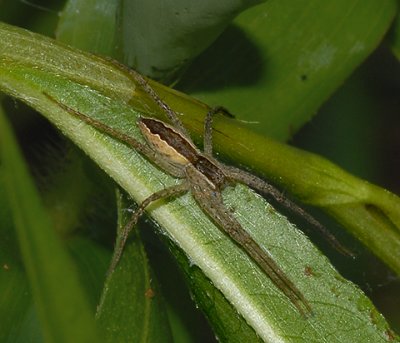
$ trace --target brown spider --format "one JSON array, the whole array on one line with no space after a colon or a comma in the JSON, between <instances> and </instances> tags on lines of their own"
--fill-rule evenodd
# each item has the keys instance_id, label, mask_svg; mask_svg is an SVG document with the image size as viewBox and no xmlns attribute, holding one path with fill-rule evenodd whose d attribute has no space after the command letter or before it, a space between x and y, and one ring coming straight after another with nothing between
<instances>
[{"instance_id":1,"label":"brown spider","mask_svg":"<svg viewBox=\"0 0 400 343\"><path fill-rule=\"evenodd\" d=\"M220 192L228 185L237 182L245 184L259 192L272 195L277 201L303 217L325 234L333 245L339 246L335 238L330 234L312 217L290 200L282 196L279 190L258 177L240 169L226 165L216 160L212 155L212 118L215 113L229 114L221 107L211 109L207 114L204 126L204 152L200 151L195 145L175 112L164 102L160 98L142 76L134 71L125 69L166 114L173 126L156 119L140 117L137 124L148 144L143 144L135 139L79 112L59 102L50 95L45 94L48 98L73 115L102 132L121 141L139 152L163 170L175 177L182 179L180 184L165 188L152 194L141 203L123 230L109 269L109 273L113 272L122 254L125 244L132 229L148 205L161 198L170 198L189 191L203 211L250 256L273 282L290 300L297 309L304 315L310 314L312 310L308 302L300 291L271 257L268 252L264 250L240 224L225 206Z\"/></svg>"}]
</instances>

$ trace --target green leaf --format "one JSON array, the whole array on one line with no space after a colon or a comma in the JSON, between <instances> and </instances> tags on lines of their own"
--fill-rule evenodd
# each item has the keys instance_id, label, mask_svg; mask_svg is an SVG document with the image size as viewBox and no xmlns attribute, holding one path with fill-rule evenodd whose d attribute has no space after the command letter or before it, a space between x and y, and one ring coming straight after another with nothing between
<instances>
[{"instance_id":1,"label":"green leaf","mask_svg":"<svg viewBox=\"0 0 400 343\"><path fill-rule=\"evenodd\" d=\"M222 293L244 319L240 322L249 324L264 341L297 341L301 339L308 341L386 341L393 339L392 334L384 320L361 291L340 277L328 262L299 231L260 197L241 185L224 190L223 196L228 208L234 210L235 216L260 244L265 247L309 301L314 311L314 317L305 319L244 252L222 233L198 207L189 194L168 203L160 201L149 208L149 213L162 227L162 232L168 235L202 271ZM134 125L139 111L147 114L159 112L151 101L128 76L111 62L65 47L50 40L6 25L0 25L0 31L2 36L0 62L0 88L9 94L16 96L40 111L83 149L135 199L139 202L155 191L175 183L174 179L166 175L129 148L72 117L43 94L48 93L62 103L76 109L134 137L141 140L138 128ZM199 114L204 114L206 107L182 95L165 89L152 83L164 98L181 112L195 114L190 123L202 123ZM287 159L290 163L295 152L286 147Z\"/></svg>"},{"instance_id":2,"label":"green leaf","mask_svg":"<svg viewBox=\"0 0 400 343\"><path fill-rule=\"evenodd\" d=\"M172 245L171 250L180 267L184 272L185 278L190 287L191 293L195 301L206 315L211 325L216 336L222 342L238 343L245 342L255 342L262 341L260 337L254 329L248 325L238 313L234 305L227 300L222 292L215 288L213 283L198 267L193 264L177 246Z\"/></svg>"},{"instance_id":3,"label":"green leaf","mask_svg":"<svg viewBox=\"0 0 400 343\"><path fill-rule=\"evenodd\" d=\"M102 0L95 0L87 1L73 0L67 2L65 7L61 14L57 29L56 35L58 39L78 48L95 53L111 56L115 55L113 53L115 45L116 29L116 14L118 1ZM81 29L84 28L84 33Z\"/></svg>"},{"instance_id":4,"label":"green leaf","mask_svg":"<svg viewBox=\"0 0 400 343\"><path fill-rule=\"evenodd\" d=\"M164 300L148 261L144 247L136 229L127 245L117 269L108 278L105 284L101 300L97 310L97 319L106 332L108 342L173 342L164 306ZM119 223L120 232L130 218L125 212L128 205L118 193Z\"/></svg>"},{"instance_id":5,"label":"green leaf","mask_svg":"<svg viewBox=\"0 0 400 343\"><path fill-rule=\"evenodd\" d=\"M196 1L178 0L168 2L157 0L151 0L145 1L137 0L124 2L119 9L119 18L120 40L117 45L121 47L118 59L134 69L154 79L169 83L175 81L177 77L199 53L206 49L223 31L236 15L245 9L264 0L246 0L242 1L232 0L215 1L211 0Z\"/></svg>"},{"instance_id":6,"label":"green leaf","mask_svg":"<svg viewBox=\"0 0 400 343\"><path fill-rule=\"evenodd\" d=\"M57 32L57 39L84 50L111 56L146 75L166 83L174 82L183 69L201 52L207 48L222 32L238 13L265 0L250 0L242 1L232 0L214 1L210 0L198 1L177 0L168 2L157 0L142 1L138 0L120 2L114 1L94 0L90 1L70 0L62 13Z\"/></svg>"},{"instance_id":7,"label":"green leaf","mask_svg":"<svg viewBox=\"0 0 400 343\"><path fill-rule=\"evenodd\" d=\"M400 59L400 18L399 14L397 14L392 29L390 38L391 40L391 48L394 54L397 58L399 61Z\"/></svg>"},{"instance_id":8,"label":"green leaf","mask_svg":"<svg viewBox=\"0 0 400 343\"><path fill-rule=\"evenodd\" d=\"M285 141L311 118L328 98L376 47L386 33L396 12L396 0L337 0L330 2L315 0L304 0L300 1L282 0L267 2L245 11L236 18L226 32L197 60L183 77L177 88L209 104L222 105L229 109L239 119L243 119L250 129L279 140Z\"/></svg>"},{"instance_id":9,"label":"green leaf","mask_svg":"<svg viewBox=\"0 0 400 343\"><path fill-rule=\"evenodd\" d=\"M74 266L61 242L56 236L46 212L42 206L41 201L30 177L3 111L0 111L0 138L1 158L4 170L5 184L17 232L22 257L40 321L44 340L48 342L86 342L101 341L94 319L77 276ZM11 261L3 266L3 272L7 272L7 269L15 266L15 262ZM14 272L9 275L18 276L18 272Z\"/></svg>"}]
</instances>

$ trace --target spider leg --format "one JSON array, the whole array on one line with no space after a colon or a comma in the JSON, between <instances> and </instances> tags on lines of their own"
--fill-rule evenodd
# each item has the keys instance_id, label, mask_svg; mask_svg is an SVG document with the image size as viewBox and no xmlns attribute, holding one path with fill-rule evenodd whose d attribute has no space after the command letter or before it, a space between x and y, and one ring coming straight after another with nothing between
<instances>
[{"instance_id":1,"label":"spider leg","mask_svg":"<svg viewBox=\"0 0 400 343\"><path fill-rule=\"evenodd\" d=\"M124 227L119 235L114 252L110 266L108 270L107 275L111 275L115 269L121 257L126 243L130 233L137 222L145 210L148 205L157 200L164 198L173 197L188 191L189 187L188 183L184 182L183 183L166 188L154 193L144 200L132 215L132 216L128 222Z\"/></svg>"},{"instance_id":2,"label":"spider leg","mask_svg":"<svg viewBox=\"0 0 400 343\"><path fill-rule=\"evenodd\" d=\"M212 126L213 116L218 113L220 113L229 117L233 117L233 115L225 108L221 106L218 106L211 108L207 113L204 124L204 153L209 156L212 156L213 150L212 128Z\"/></svg>"},{"instance_id":3,"label":"spider leg","mask_svg":"<svg viewBox=\"0 0 400 343\"><path fill-rule=\"evenodd\" d=\"M269 194L278 202L286 208L301 217L302 217L314 227L320 234L324 236L331 246L344 255L354 257L354 254L342 245L326 228L307 212L291 200L282 195L282 193L276 188L262 179L252 174L237 168L230 166L224 165L224 170L228 178L247 185L255 190L265 194Z\"/></svg>"},{"instance_id":4,"label":"spider leg","mask_svg":"<svg viewBox=\"0 0 400 343\"><path fill-rule=\"evenodd\" d=\"M106 59L110 62L114 64L117 68L131 76L134 81L138 83L141 87L154 101L158 106L161 109L165 112L168 118L175 127L183 134L187 137L190 137L186 129L183 125L177 114L168 104L164 102L151 86L144 76L143 76L134 70L116 61L111 59Z\"/></svg>"},{"instance_id":5,"label":"spider leg","mask_svg":"<svg viewBox=\"0 0 400 343\"><path fill-rule=\"evenodd\" d=\"M182 177L184 173L183 171L164 161L157 156L156 152L149 147L149 146L138 141L134 138L119 131L111 127L76 110L71 108L60 102L47 93L43 93L47 98L72 115L78 118L84 122L102 132L134 149L149 159L153 163L159 166L161 169L166 171L172 175L178 177Z\"/></svg>"},{"instance_id":6,"label":"spider leg","mask_svg":"<svg viewBox=\"0 0 400 343\"><path fill-rule=\"evenodd\" d=\"M223 202L220 191L216 192L211 189L207 189L207 183L198 182L191 184L191 190L192 194L203 211L208 214L211 219L217 224L219 228L238 244L258 265L268 276L271 280L290 300L303 316L307 316L313 312L308 302L300 291L286 275L266 250L264 250L240 224L234 217L230 215ZM188 172L190 178L190 169Z\"/></svg>"},{"instance_id":7,"label":"spider leg","mask_svg":"<svg viewBox=\"0 0 400 343\"><path fill-rule=\"evenodd\" d=\"M43 94L50 100L69 113L74 116L100 131L105 133L110 136L117 139L122 142L132 147L147 156L149 155L153 156L154 152L146 145L141 143L135 139L125 134L106 125L101 122L86 115L60 102L48 93L44 92Z\"/></svg>"}]
</instances>

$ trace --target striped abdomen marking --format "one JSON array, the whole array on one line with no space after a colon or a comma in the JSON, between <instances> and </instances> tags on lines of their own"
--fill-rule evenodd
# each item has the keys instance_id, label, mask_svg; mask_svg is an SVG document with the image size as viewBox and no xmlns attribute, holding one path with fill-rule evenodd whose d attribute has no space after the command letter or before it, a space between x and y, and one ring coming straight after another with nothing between
<instances>
[{"instance_id":1,"label":"striped abdomen marking","mask_svg":"<svg viewBox=\"0 0 400 343\"><path fill-rule=\"evenodd\" d=\"M140 118L138 124L139 127L142 133L151 146L159 153L168 159L168 161L176 165L186 166L189 163L193 164L197 160L198 150L186 139L179 133L171 127L159 120L148 118Z\"/></svg>"},{"instance_id":2,"label":"striped abdomen marking","mask_svg":"<svg viewBox=\"0 0 400 343\"><path fill-rule=\"evenodd\" d=\"M219 167L198 151L196 147L176 130L159 120L148 118L140 118L138 124L144 136L149 143L158 153L164 157L171 163L183 167L190 164L202 174L213 188L220 188L225 181L225 175Z\"/></svg>"}]
</instances>

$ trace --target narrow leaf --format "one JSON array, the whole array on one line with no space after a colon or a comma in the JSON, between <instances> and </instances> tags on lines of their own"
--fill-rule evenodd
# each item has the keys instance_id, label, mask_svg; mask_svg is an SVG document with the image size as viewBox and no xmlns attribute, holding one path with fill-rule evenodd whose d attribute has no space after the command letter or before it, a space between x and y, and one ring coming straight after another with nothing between
<instances>
[{"instance_id":1,"label":"narrow leaf","mask_svg":"<svg viewBox=\"0 0 400 343\"><path fill-rule=\"evenodd\" d=\"M9 125L3 112L0 112L0 139L1 159L3 164L8 196L12 210L23 260L41 323L43 336L46 342L87 342L100 341L93 317L78 280L73 264L53 229L45 211L41 204L40 198L28 172Z\"/></svg>"},{"instance_id":2,"label":"narrow leaf","mask_svg":"<svg viewBox=\"0 0 400 343\"><path fill-rule=\"evenodd\" d=\"M166 314L162 295L155 276L152 271L138 231L135 230L125 249L121 260L116 270L108 276L97 311L97 320L107 333L107 342L120 342L124 341L135 342L172 342L171 332ZM130 217L126 210L129 205L118 192L119 232L126 224Z\"/></svg>"}]
</instances>

